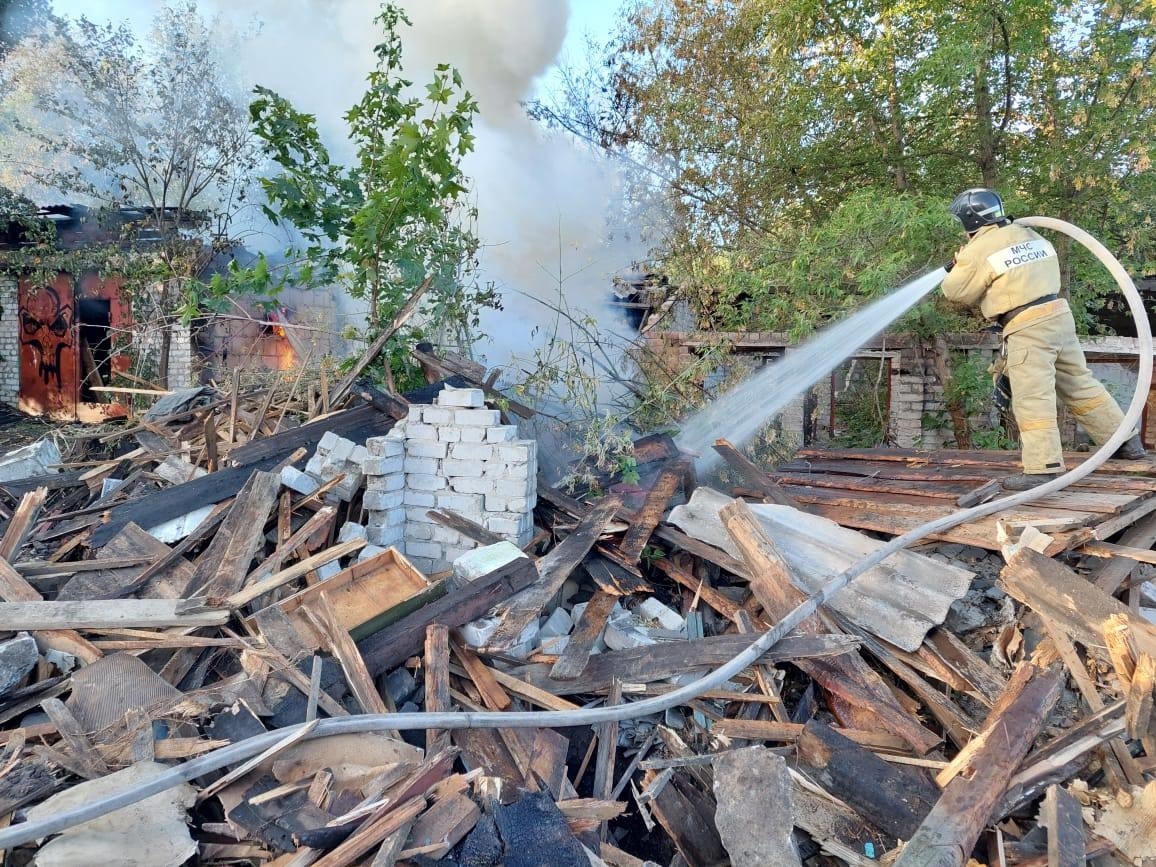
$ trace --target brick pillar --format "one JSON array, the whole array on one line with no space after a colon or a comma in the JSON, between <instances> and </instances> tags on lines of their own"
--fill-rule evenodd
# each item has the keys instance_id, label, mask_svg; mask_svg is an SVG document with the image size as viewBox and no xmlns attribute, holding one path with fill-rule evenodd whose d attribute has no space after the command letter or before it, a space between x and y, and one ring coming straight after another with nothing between
<instances>
[{"instance_id":1,"label":"brick pillar","mask_svg":"<svg viewBox=\"0 0 1156 867\"><path fill-rule=\"evenodd\" d=\"M15 406L18 400L20 372L18 293L18 282L15 277L0 274L0 402Z\"/></svg>"}]
</instances>

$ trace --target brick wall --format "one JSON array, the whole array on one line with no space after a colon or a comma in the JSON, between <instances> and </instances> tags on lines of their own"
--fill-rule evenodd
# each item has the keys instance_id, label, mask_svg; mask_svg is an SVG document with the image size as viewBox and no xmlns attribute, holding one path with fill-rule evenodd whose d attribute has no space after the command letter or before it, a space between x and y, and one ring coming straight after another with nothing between
<instances>
[{"instance_id":1,"label":"brick wall","mask_svg":"<svg viewBox=\"0 0 1156 867\"><path fill-rule=\"evenodd\" d=\"M364 465L366 480L365 508L368 513L368 540L371 544L398 547L416 567L430 574L446 569L453 560L477 546L473 540L433 521L427 514L430 509L448 509L521 546L533 537L533 512L536 496L537 454L536 441L519 439L516 426L500 424L498 411L484 408L482 390L446 388L439 394L436 405L412 405L407 419L395 425L388 436L367 440L369 456Z\"/></svg>"},{"instance_id":2,"label":"brick wall","mask_svg":"<svg viewBox=\"0 0 1156 867\"><path fill-rule=\"evenodd\" d=\"M19 324L17 290L19 282L13 277L0 274L0 402L14 406L17 404L19 387Z\"/></svg>"}]
</instances>

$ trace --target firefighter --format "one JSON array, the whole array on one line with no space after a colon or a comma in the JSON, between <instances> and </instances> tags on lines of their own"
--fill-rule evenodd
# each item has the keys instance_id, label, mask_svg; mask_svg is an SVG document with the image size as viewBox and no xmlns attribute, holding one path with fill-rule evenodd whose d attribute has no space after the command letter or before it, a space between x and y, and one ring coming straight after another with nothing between
<instances>
[{"instance_id":1,"label":"firefighter","mask_svg":"<svg viewBox=\"0 0 1156 867\"><path fill-rule=\"evenodd\" d=\"M1057 418L1057 397L1065 404L1097 445L1109 440L1124 418L1115 400L1088 369L1067 300L1059 297L1061 285L1057 254L1051 243L1029 228L1015 224L1005 214L1001 198L994 190L978 188L959 193L949 210L960 221L970 240L954 257L941 288L948 301L979 308L983 316L1002 328L1003 351L1000 358L1011 390L1010 406L1021 434L1023 472L1004 479L1001 485L1011 491L1027 490L1054 479L1065 470ZM1135 460L1146 457L1139 435L1134 435L1118 449L1112 457Z\"/></svg>"}]
</instances>

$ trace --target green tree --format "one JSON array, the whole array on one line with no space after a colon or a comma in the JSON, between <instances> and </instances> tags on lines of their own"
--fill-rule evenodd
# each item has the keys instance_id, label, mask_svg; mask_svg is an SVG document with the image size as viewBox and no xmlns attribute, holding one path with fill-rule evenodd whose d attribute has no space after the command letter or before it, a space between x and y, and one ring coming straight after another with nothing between
<instances>
[{"instance_id":1,"label":"green tree","mask_svg":"<svg viewBox=\"0 0 1156 867\"><path fill-rule=\"evenodd\" d=\"M460 160L473 148L472 122L478 107L455 69L440 64L421 98L411 95L412 82L403 77L401 27L410 21L398 7L386 3L376 21L384 31L363 98L344 115L356 156L348 167L334 160L322 140L314 117L297 111L286 99L260 86L250 108L254 130L280 172L261 181L268 201L266 213L274 223L292 225L304 242L289 251L290 266L278 272L267 270L242 276L272 285L289 280L305 286L341 285L353 297L369 303L369 338L386 328L414 289L428 276L432 281L422 313L425 332L450 330L453 337L463 341L467 330L477 326L480 306L497 304L492 291L479 289L471 276L478 243L469 226L474 214L465 208L467 187ZM394 366L403 367L412 330L394 338L389 349Z\"/></svg>"}]
</instances>

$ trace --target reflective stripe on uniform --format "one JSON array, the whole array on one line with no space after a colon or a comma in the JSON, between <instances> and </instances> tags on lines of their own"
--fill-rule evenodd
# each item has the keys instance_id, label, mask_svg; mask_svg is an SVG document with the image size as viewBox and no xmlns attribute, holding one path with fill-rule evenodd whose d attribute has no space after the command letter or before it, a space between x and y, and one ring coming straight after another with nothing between
<instances>
[{"instance_id":1,"label":"reflective stripe on uniform","mask_svg":"<svg viewBox=\"0 0 1156 867\"><path fill-rule=\"evenodd\" d=\"M1025 419L1021 420L1017 418L1017 424L1021 432L1026 432L1053 429L1059 429L1056 418L1046 419Z\"/></svg>"},{"instance_id":2,"label":"reflective stripe on uniform","mask_svg":"<svg viewBox=\"0 0 1156 867\"><path fill-rule=\"evenodd\" d=\"M1007 247L988 256L987 261L996 276L1002 275L1016 268L1058 256L1051 242L1040 237Z\"/></svg>"},{"instance_id":3,"label":"reflective stripe on uniform","mask_svg":"<svg viewBox=\"0 0 1156 867\"><path fill-rule=\"evenodd\" d=\"M1110 399L1110 396L1103 394L1091 399L1074 403L1070 403L1068 407L1074 414L1082 416L1094 411L1105 405L1106 401Z\"/></svg>"}]
</instances>

